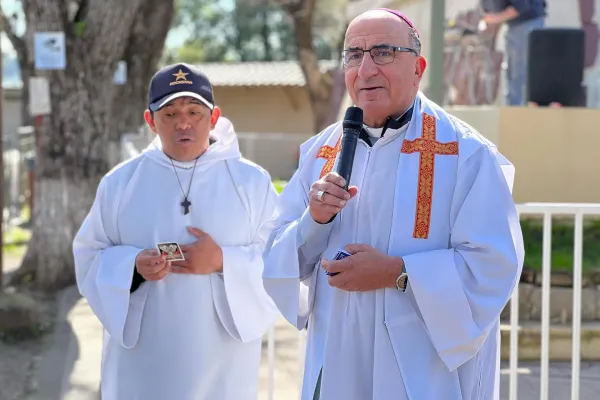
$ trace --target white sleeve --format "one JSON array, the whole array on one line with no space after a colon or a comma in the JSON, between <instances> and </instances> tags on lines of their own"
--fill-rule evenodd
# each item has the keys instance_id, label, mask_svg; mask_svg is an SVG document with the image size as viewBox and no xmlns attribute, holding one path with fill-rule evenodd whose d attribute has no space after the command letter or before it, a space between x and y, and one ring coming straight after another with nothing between
<instances>
[{"instance_id":1,"label":"white sleeve","mask_svg":"<svg viewBox=\"0 0 600 400\"><path fill-rule=\"evenodd\" d=\"M524 261L524 247L518 214L511 195L512 178L510 165L493 149L483 146L459 168L452 209L451 248L417 253L403 257L410 286L434 347L449 370L454 370L476 355L516 288Z\"/></svg>"},{"instance_id":2,"label":"white sleeve","mask_svg":"<svg viewBox=\"0 0 600 400\"><path fill-rule=\"evenodd\" d=\"M223 256L223 272L221 276L215 274L211 280L215 307L222 323L231 336L243 342L250 342L262 337L271 325L275 322L278 312L273 302L264 289L262 278L264 264L262 256L269 231L267 224L272 215L277 194L269 178L266 184L266 189L260 203L263 209L257 208L257 214L251 218L257 228L253 243L241 246L222 246Z\"/></svg>"},{"instance_id":3,"label":"white sleeve","mask_svg":"<svg viewBox=\"0 0 600 400\"><path fill-rule=\"evenodd\" d=\"M125 245L116 245L109 232L114 232L113 207L115 199L110 199L106 192L107 181L103 179L99 185L94 203L74 239L73 246L76 280L79 291L112 338L125 348L133 348L138 341L143 310L148 293L148 285L141 285L134 293L130 293L135 265L135 258L143 249Z\"/></svg>"},{"instance_id":4,"label":"white sleeve","mask_svg":"<svg viewBox=\"0 0 600 400\"><path fill-rule=\"evenodd\" d=\"M283 316L293 325L300 329L304 328L310 313L312 293L316 276L315 267L319 261L322 253L326 249L333 224L319 224L312 219L308 210L308 192L312 183L304 182L302 165L284 189L277 202L275 216L272 222L272 231L264 255L265 264L264 281L265 288L276 304ZM301 281L308 287L308 291L302 290Z\"/></svg>"}]
</instances>

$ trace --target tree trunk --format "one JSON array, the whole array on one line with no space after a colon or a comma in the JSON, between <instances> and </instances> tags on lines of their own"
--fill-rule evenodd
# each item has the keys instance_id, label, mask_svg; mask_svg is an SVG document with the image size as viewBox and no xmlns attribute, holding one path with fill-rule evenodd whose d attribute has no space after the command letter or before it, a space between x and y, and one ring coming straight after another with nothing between
<instances>
[{"instance_id":1,"label":"tree trunk","mask_svg":"<svg viewBox=\"0 0 600 400\"><path fill-rule=\"evenodd\" d=\"M305 78L313 113L315 134L326 127L331 115L331 96L333 84L333 79L329 73L322 73L319 67L319 61L313 45L312 23L316 0L304 0L299 7L287 7L288 11L292 17L294 24L294 34L296 41L299 61Z\"/></svg>"},{"instance_id":2,"label":"tree trunk","mask_svg":"<svg viewBox=\"0 0 600 400\"><path fill-rule=\"evenodd\" d=\"M338 118L341 105L346 94L346 89L344 71L342 67L339 67L332 71L331 70L332 82L333 80L330 97L330 112L328 116L326 116L325 123L326 126L333 124ZM336 49L336 59L341 59L344 45L345 35L348 25L346 24L338 39Z\"/></svg>"},{"instance_id":3,"label":"tree trunk","mask_svg":"<svg viewBox=\"0 0 600 400\"><path fill-rule=\"evenodd\" d=\"M242 6L238 0L236 4L235 8L233 12L234 14L235 28L234 39L233 41L237 50L241 62L247 62L247 54L243 46L244 42L243 32L240 30L243 25L241 21L243 17L241 9Z\"/></svg>"},{"instance_id":4,"label":"tree trunk","mask_svg":"<svg viewBox=\"0 0 600 400\"><path fill-rule=\"evenodd\" d=\"M109 163L111 167L120 161L120 142L122 134L136 132L145 124L143 114L148 105L148 86L150 80L158 68L158 64L162 56L164 44L173 19L174 11L174 0L153 0L151 1L143 1L132 25L122 59L127 65L127 80L125 84L116 86L113 99L112 118L113 126L110 131L110 139L109 149L118 153L109 155Z\"/></svg>"},{"instance_id":5,"label":"tree trunk","mask_svg":"<svg viewBox=\"0 0 600 400\"><path fill-rule=\"evenodd\" d=\"M56 290L74 283L74 269L72 253L72 241L93 201L98 182L108 169L107 146L115 125L112 104L116 89L112 82L117 62L122 59L128 44L127 39L136 23L136 19L146 8L146 3L153 3L155 7L166 0L107 0L101 1L81 0L79 13L70 21L66 1L22 0L29 32L42 31L64 31L66 36L67 66L65 70L53 71L38 71L38 75L46 76L49 80L53 113L45 117L39 129L40 144L36 162L36 187L32 237L19 276L30 274L38 288L50 291ZM148 35L156 27L146 24ZM152 50L160 55L162 44ZM27 41L28 47L34 44L30 36ZM138 72L130 70L130 77Z\"/></svg>"},{"instance_id":6,"label":"tree trunk","mask_svg":"<svg viewBox=\"0 0 600 400\"><path fill-rule=\"evenodd\" d=\"M270 13L269 4L268 0L265 0L261 9L262 13L263 24L261 34L264 50L264 61L272 61L273 59L272 49L270 40L271 32L269 24L269 17Z\"/></svg>"}]
</instances>

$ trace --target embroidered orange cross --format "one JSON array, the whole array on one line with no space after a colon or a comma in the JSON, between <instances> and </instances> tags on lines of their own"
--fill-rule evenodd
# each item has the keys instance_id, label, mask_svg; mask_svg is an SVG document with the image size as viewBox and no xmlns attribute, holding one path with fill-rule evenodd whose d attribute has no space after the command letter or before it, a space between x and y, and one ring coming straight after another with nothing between
<instances>
[{"instance_id":1,"label":"embroidered orange cross","mask_svg":"<svg viewBox=\"0 0 600 400\"><path fill-rule=\"evenodd\" d=\"M419 239L427 239L429 234L434 178L434 167L435 155L458 155L458 141L443 143L436 141L436 125L434 116L423 114L422 127L422 136L411 141L404 141L400 152L409 154L419 152L420 156L415 222L413 237Z\"/></svg>"},{"instance_id":2,"label":"embroidered orange cross","mask_svg":"<svg viewBox=\"0 0 600 400\"><path fill-rule=\"evenodd\" d=\"M336 143L335 148L327 145L321 147L317 155L317 158L324 158L326 161L321 171L320 178L324 176L332 170L335 162L336 157L341 148L341 136Z\"/></svg>"}]
</instances>

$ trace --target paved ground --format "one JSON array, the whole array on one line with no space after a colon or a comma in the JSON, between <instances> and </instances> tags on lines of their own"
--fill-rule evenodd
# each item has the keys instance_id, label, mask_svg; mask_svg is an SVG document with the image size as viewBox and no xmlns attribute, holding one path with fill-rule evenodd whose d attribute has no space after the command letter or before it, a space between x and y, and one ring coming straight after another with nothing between
<instances>
[{"instance_id":1,"label":"paved ground","mask_svg":"<svg viewBox=\"0 0 600 400\"><path fill-rule=\"evenodd\" d=\"M571 363L552 363L549 372L549 400L566 400L571 399ZM539 363L523 363L519 365L518 394L518 399L532 400L540 398L540 372ZM581 364L580 381L580 400L596 400L600 399L600 363L589 363L585 362ZM504 368L501 378L501 400L509 400L509 379L508 370ZM502 366L506 368L507 364Z\"/></svg>"},{"instance_id":2,"label":"paved ground","mask_svg":"<svg viewBox=\"0 0 600 400\"><path fill-rule=\"evenodd\" d=\"M40 392L46 395L33 400L98 400L97 392L100 369L102 330L100 325L89 309L85 300L81 299L73 287L63 293L61 307L67 321L55 333L56 347L43 358L37 380ZM263 346L263 360L259 375L260 389L259 400L294 400L299 398L300 378L300 366L298 358L299 334L283 320L277 323L275 327L276 346L274 375L275 391L270 398L268 391L269 376L268 365L268 347L266 341ZM534 363L520 364L518 392L520 400L539 400L539 367ZM550 378L550 400L570 400L570 364L555 363L551 365ZM580 400L600 400L600 363L582 363ZM508 370L503 370L502 378L501 399L508 399ZM65 365L64 370L60 370L60 365Z\"/></svg>"},{"instance_id":3,"label":"paved ground","mask_svg":"<svg viewBox=\"0 0 600 400\"><path fill-rule=\"evenodd\" d=\"M33 377L39 361L39 357L44 351L50 343L50 340L43 340L24 341L17 343L6 343L0 340L0 400L26 400L29 393L35 389L33 382ZM4 268L7 273L15 270L20 263L20 257L12 256L4 256ZM52 314L47 317L52 318Z\"/></svg>"}]
</instances>

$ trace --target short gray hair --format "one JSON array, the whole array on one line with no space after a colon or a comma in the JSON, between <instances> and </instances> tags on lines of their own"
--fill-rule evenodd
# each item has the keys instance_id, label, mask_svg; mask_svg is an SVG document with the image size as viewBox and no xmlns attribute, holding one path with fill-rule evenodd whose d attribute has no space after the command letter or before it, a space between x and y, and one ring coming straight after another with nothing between
<instances>
[{"instance_id":1,"label":"short gray hair","mask_svg":"<svg viewBox=\"0 0 600 400\"><path fill-rule=\"evenodd\" d=\"M409 26L409 35L410 45L416 52L419 56L421 53L421 44L417 31L413 28Z\"/></svg>"}]
</instances>

